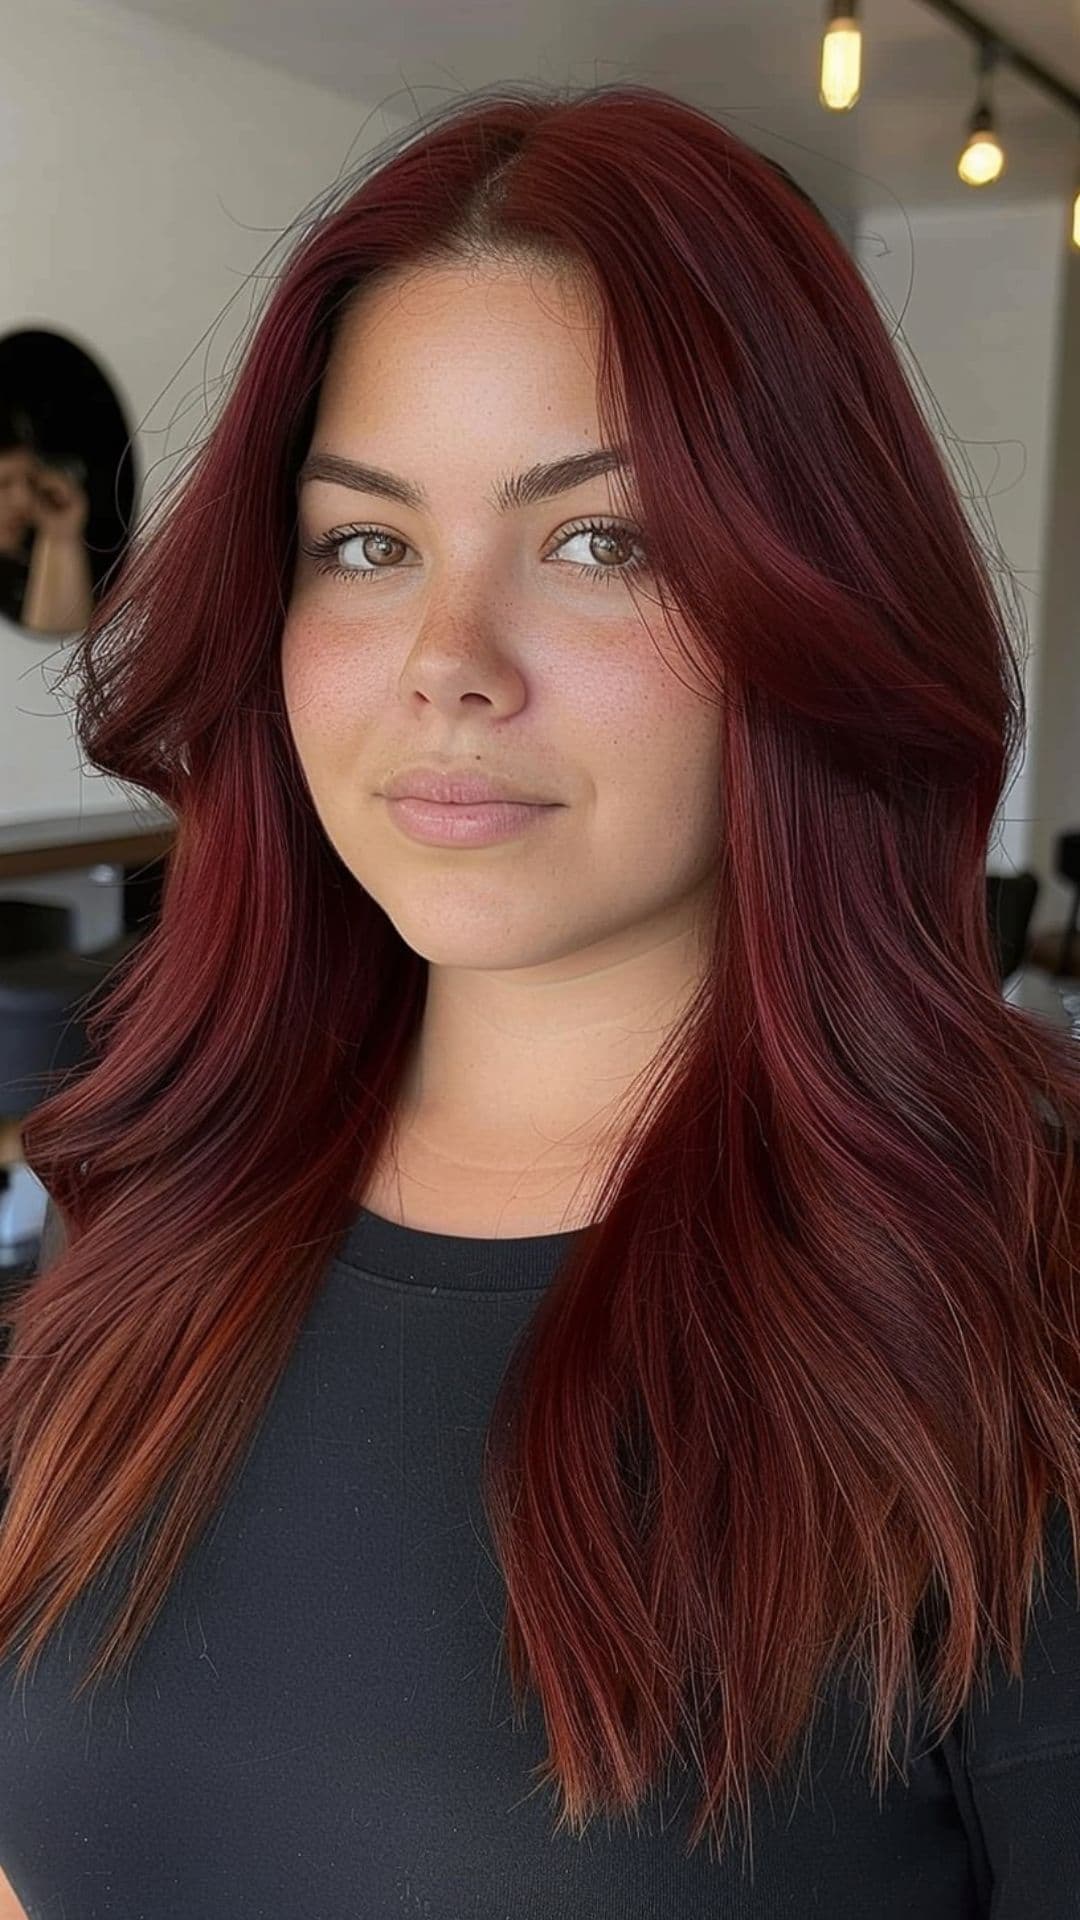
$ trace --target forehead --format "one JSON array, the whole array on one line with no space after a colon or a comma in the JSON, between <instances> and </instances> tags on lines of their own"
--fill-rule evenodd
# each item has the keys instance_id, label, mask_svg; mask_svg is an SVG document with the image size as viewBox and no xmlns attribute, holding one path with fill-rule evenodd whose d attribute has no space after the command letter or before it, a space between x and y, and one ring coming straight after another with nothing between
<instances>
[{"instance_id":1,"label":"forehead","mask_svg":"<svg viewBox=\"0 0 1080 1920\"><path fill-rule=\"evenodd\" d=\"M472 433L517 419L523 424L550 417L552 434L564 443L557 426L586 426L595 419L600 314L592 290L564 270L516 264L417 266L362 288L340 317L320 393L320 423L347 424L349 414L361 416L364 429L374 432L392 421L395 431L423 439L425 415L456 421Z\"/></svg>"},{"instance_id":2,"label":"forehead","mask_svg":"<svg viewBox=\"0 0 1080 1920\"><path fill-rule=\"evenodd\" d=\"M417 262L373 275L355 290L340 313L339 326L342 331L369 331L379 323L435 325L441 314L472 320L483 310L517 319L525 307L541 306L556 323L581 327L595 324L601 311L599 288L583 265L507 257L502 259L429 261Z\"/></svg>"}]
</instances>

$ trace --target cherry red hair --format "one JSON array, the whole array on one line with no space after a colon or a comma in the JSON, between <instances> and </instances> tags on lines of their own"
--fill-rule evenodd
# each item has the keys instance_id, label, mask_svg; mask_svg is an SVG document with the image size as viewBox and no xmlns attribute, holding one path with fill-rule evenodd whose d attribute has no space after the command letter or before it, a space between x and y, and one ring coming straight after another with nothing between
<instances>
[{"instance_id":1,"label":"cherry red hair","mask_svg":"<svg viewBox=\"0 0 1080 1920\"><path fill-rule=\"evenodd\" d=\"M787 1755L834 1668L868 1680L873 1776L883 1779L895 1712L925 1686L942 1727L965 1701L992 1647L1016 1670L1051 1504L1080 1529L1076 1206L1080 1073L1072 1039L1002 997L986 909L987 840L1023 726L1023 690L987 552L975 535L866 281L828 223L777 167L704 113L644 86L565 94L517 86L456 100L380 150L315 208L270 287L218 416L74 647L79 736L87 761L162 800L178 820L159 919L94 1008L92 1060L29 1117L26 1154L57 1203L67 1242L16 1301L0 1391L0 1452L9 1493L0 1534L0 1650L29 1624L22 1666L139 1526L148 1540L127 1599L82 1686L127 1658L241 1460L392 1120L403 1064L422 1010L425 967L328 845L299 770L283 705L278 650L295 546L295 484L338 314L374 277L418 262L513 257L587 273L603 310L602 419L630 456L660 601L678 615L722 741L722 816L710 966L699 993L627 1106L625 1138L593 1213L509 1364L489 1430L484 1494L506 1585L506 1650L516 1698L539 1694L563 1824L634 1806L675 1751L698 1766L703 1790L693 1841Z\"/></svg>"}]
</instances>

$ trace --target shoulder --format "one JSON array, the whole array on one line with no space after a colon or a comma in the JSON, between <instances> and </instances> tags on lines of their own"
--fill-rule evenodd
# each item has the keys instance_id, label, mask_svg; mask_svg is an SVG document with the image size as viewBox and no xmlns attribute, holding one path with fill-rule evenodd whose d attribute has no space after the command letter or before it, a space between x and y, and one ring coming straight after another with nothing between
<instances>
[{"instance_id":1,"label":"shoulder","mask_svg":"<svg viewBox=\"0 0 1080 1920\"><path fill-rule=\"evenodd\" d=\"M989 1665L986 1684L972 1693L964 1715L964 1761L970 1773L983 1775L1068 1752L1080 1757L1080 1591L1068 1509L1057 1495L1049 1508L1044 1540L1044 1579L1040 1581L1036 1570L1019 1677L1009 1673L997 1653Z\"/></svg>"},{"instance_id":2,"label":"shoulder","mask_svg":"<svg viewBox=\"0 0 1080 1920\"><path fill-rule=\"evenodd\" d=\"M1074 1920L1080 1867L1080 1600L1068 1509L1055 1498L1044 1535L1044 1581L1035 1580L1019 1676L1010 1674L997 1654L942 1744L958 1810L968 1837L974 1875L983 1897L979 1911L1010 1919L1038 1912L1041 1920Z\"/></svg>"}]
</instances>

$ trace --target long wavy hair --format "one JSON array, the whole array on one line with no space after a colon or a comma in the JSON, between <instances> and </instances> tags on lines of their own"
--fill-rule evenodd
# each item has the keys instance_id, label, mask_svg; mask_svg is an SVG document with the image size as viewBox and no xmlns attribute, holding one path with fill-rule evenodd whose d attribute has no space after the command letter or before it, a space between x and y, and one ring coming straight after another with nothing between
<instances>
[{"instance_id":1,"label":"long wavy hair","mask_svg":"<svg viewBox=\"0 0 1080 1920\"><path fill-rule=\"evenodd\" d=\"M541 1702L561 1827L635 1806L674 1754L694 1760L703 1784L690 1846L787 1758L837 1669L868 1688L872 1778L885 1781L897 1712L925 1699L942 1729L962 1707L995 1649L1016 1673L1052 1503L1080 1530L1077 1151L1080 1071L1072 1038L1003 997L986 904L987 839L1023 729L1025 697L1003 591L866 278L821 213L778 167L701 111L643 85L561 91L517 84L455 98L376 151L303 214L210 428L160 500L73 651L78 737L88 762L157 798L177 819L158 920L92 1003L90 1058L29 1115L25 1151L63 1221L64 1245L16 1298L0 1389L0 1643L25 1671L66 1610L141 1528L138 1570L79 1690L126 1662L248 1447L365 1179L394 1130L395 1096L423 1008L425 967L327 842L294 754L278 661L296 534L295 480L340 314L378 276L420 262L518 260L589 276L602 304L601 419L630 457L660 613L677 613L721 738L722 820L709 967L684 1016L632 1090L595 1206L510 1357L487 1433L483 1496L507 1590L503 1641L517 1711L531 1685Z\"/></svg>"}]
</instances>

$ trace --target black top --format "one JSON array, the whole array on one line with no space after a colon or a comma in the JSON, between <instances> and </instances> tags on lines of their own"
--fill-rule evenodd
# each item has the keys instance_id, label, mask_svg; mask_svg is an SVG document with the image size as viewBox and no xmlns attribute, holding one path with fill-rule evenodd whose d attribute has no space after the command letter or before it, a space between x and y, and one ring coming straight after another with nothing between
<instances>
[{"instance_id":1,"label":"black top","mask_svg":"<svg viewBox=\"0 0 1080 1920\"><path fill-rule=\"evenodd\" d=\"M1080 1915L1080 1618L1066 1524L1059 1530L1020 1691L1002 1675L987 1704L970 1709L976 1745L965 1761L960 1725L932 1748L916 1738L906 1784L893 1776L879 1805L866 1770L863 1721L844 1689L817 1715L811 1777L754 1793L752 1860L738 1830L719 1860L707 1839L685 1857L698 1780L676 1768L634 1822L594 1818L583 1839L553 1832L557 1803L535 1780L546 1748L538 1704L530 1693L525 1728L517 1727L499 1648L503 1590L478 1492L482 1434L510 1350L574 1234L487 1241L406 1229L359 1209L345 1233L221 1515L192 1549L127 1673L73 1705L68 1695L120 1594L91 1615L80 1599L18 1689L0 1666L0 1862L33 1920L567 1920L974 1920L1058 1920Z\"/></svg>"}]
</instances>

